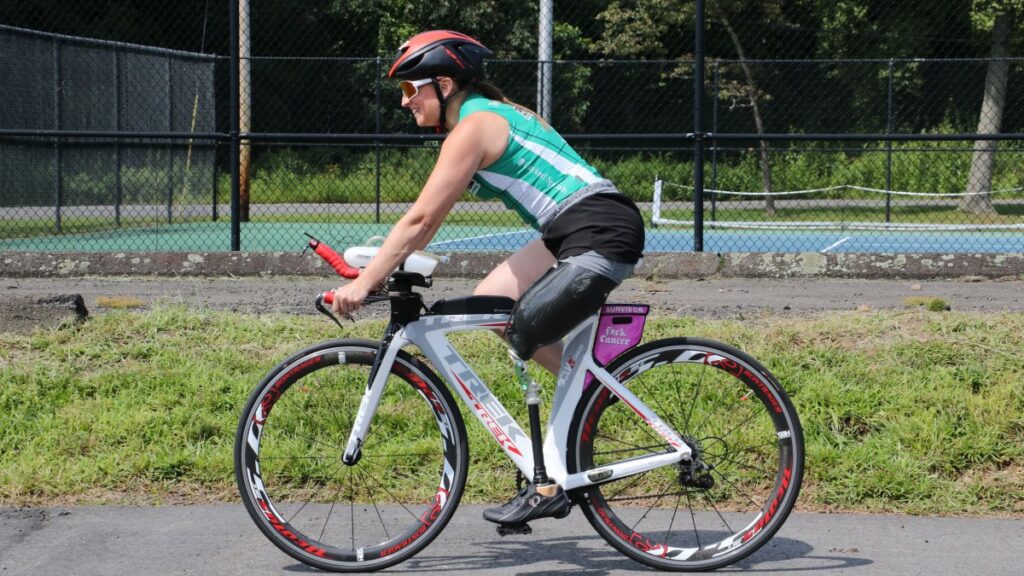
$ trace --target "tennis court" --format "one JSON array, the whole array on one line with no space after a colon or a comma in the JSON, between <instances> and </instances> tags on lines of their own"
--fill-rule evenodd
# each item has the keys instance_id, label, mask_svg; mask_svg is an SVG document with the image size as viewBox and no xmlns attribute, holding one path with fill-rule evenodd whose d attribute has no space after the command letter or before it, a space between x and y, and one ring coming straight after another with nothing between
<instances>
[{"instance_id":1,"label":"tennis court","mask_svg":"<svg viewBox=\"0 0 1024 576\"><path fill-rule=\"evenodd\" d=\"M1024 252L1024 233L1017 231L958 231L814 230L749 230L721 229L710 226L704 230L704 252L857 253L991 253ZM230 224L226 222L193 222L133 228L124 227L86 233L51 235L0 240L0 251L56 252L61 251L97 251L112 252L153 251L230 251ZM305 247L305 231L337 247L359 244L374 236L386 234L391 224L258 223L241 223L241 250L254 252L299 251ZM466 252L512 251L539 235L531 229L497 226L449 225L442 228L428 249L439 253ZM693 250L694 236L692 228L682 227L648 226L646 252L689 252Z\"/></svg>"}]
</instances>

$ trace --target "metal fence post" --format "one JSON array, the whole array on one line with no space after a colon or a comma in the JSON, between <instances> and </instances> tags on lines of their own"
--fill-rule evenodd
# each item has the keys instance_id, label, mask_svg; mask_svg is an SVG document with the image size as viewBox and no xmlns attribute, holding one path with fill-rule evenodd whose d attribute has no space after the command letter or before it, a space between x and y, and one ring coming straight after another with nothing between
<instances>
[{"instance_id":1,"label":"metal fence post","mask_svg":"<svg viewBox=\"0 0 1024 576\"><path fill-rule=\"evenodd\" d=\"M714 65L712 98L713 96L713 107L712 134L718 133L719 109L720 69L720 60L715 60ZM717 179L717 159L718 145L716 140L712 140L712 188L710 196L711 200L711 215L712 221L716 221L717 197L717 192L718 188Z\"/></svg>"},{"instance_id":2,"label":"metal fence post","mask_svg":"<svg viewBox=\"0 0 1024 576\"><path fill-rule=\"evenodd\" d=\"M232 251L240 251L240 168L241 152L239 132L239 48L238 44L239 18L239 7L237 2L230 1L229 6L229 121L229 138L230 144L229 161L231 173L231 235L230 242Z\"/></svg>"},{"instance_id":3,"label":"metal fence post","mask_svg":"<svg viewBox=\"0 0 1024 576\"><path fill-rule=\"evenodd\" d=\"M553 8L554 0L540 0L538 12L538 71L537 112L545 121L550 122L552 117L551 102L552 90L553 32Z\"/></svg>"},{"instance_id":4,"label":"metal fence post","mask_svg":"<svg viewBox=\"0 0 1024 576\"><path fill-rule=\"evenodd\" d=\"M891 201L892 195L889 193L892 189L892 153L893 143L891 139L887 141L886 170L886 188L885 223L891 222ZM887 117L886 134L892 134L893 128L893 88L894 60L890 59L888 63L888 85L887 108Z\"/></svg>"},{"instance_id":5,"label":"metal fence post","mask_svg":"<svg viewBox=\"0 0 1024 576\"><path fill-rule=\"evenodd\" d=\"M213 155L214 155L212 180L211 202L211 221L215 222L219 220L218 190L219 172L219 168L217 160L219 143L215 143Z\"/></svg>"},{"instance_id":6,"label":"metal fence post","mask_svg":"<svg viewBox=\"0 0 1024 576\"><path fill-rule=\"evenodd\" d=\"M167 198L166 203L167 223L172 225L173 219L174 168L174 162L175 148L172 140L167 140L167 154L168 158L167 165L168 169L167 178ZM172 85L172 59L168 54L167 61L167 73L166 77L168 112L167 113L168 132L174 132L174 121L173 112L174 104L173 99L174 97Z\"/></svg>"},{"instance_id":7,"label":"metal fence post","mask_svg":"<svg viewBox=\"0 0 1024 576\"><path fill-rule=\"evenodd\" d=\"M694 196L693 200L694 208L694 252L703 252L703 162L704 142L703 125L704 85L704 20L704 0L695 0L694 92Z\"/></svg>"},{"instance_id":8,"label":"metal fence post","mask_svg":"<svg viewBox=\"0 0 1024 576\"><path fill-rule=\"evenodd\" d=\"M115 184L115 224L120 227L121 223L121 210L123 199L121 171L122 169L121 138L115 139L115 172L114 176ZM115 131L120 132L122 128L120 110L121 106L120 97L120 85L121 85L119 49L114 49L113 54L114 82L114 101Z\"/></svg>"},{"instance_id":9,"label":"metal fence post","mask_svg":"<svg viewBox=\"0 0 1024 576\"><path fill-rule=\"evenodd\" d=\"M56 233L62 233L62 218L61 209L63 202L62 156L60 136L58 134L54 139L55 155L55 178L54 182L55 220ZM60 114L61 93L62 91L60 61L60 47L58 39L53 40L54 88L53 94L54 112L54 128L57 132L61 129Z\"/></svg>"},{"instance_id":10,"label":"metal fence post","mask_svg":"<svg viewBox=\"0 0 1024 576\"><path fill-rule=\"evenodd\" d=\"M381 205L382 201L381 186L381 142L377 139L374 144L376 155L376 176L375 191L376 195L375 218L375 223L379 224L381 221ZM375 133L380 135L382 122L381 114L382 104L381 57L377 56L375 64L376 70L375 78L376 100L376 126Z\"/></svg>"}]
</instances>

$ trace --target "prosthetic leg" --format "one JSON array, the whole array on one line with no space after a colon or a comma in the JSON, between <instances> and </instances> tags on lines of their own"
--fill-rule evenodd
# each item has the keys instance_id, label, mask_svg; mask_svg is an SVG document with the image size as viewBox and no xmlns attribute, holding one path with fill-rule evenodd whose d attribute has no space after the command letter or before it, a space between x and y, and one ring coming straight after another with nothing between
<instances>
[{"instance_id":1,"label":"prosthetic leg","mask_svg":"<svg viewBox=\"0 0 1024 576\"><path fill-rule=\"evenodd\" d=\"M571 512L571 504L562 487L553 482L547 475L543 453L541 424L539 412L540 398L538 385L528 376L526 362L538 348L559 340L582 321L599 309L617 283L603 276L571 263L560 263L526 291L517 303L505 334L512 348L510 352L527 405L534 462L533 479L514 498L501 507L485 510L484 519L498 524L498 533L503 536L511 534L528 534L533 531L526 522L545 517L564 518Z\"/></svg>"}]
</instances>

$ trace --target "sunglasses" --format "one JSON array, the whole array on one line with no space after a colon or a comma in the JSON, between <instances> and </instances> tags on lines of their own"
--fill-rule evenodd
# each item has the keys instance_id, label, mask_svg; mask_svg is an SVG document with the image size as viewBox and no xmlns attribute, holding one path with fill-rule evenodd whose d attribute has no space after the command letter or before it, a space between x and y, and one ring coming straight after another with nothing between
<instances>
[{"instance_id":1,"label":"sunglasses","mask_svg":"<svg viewBox=\"0 0 1024 576\"><path fill-rule=\"evenodd\" d=\"M428 84L433 81L429 79L413 80L405 80L400 82L399 86L403 94L407 99L411 99L417 95L420 87Z\"/></svg>"}]
</instances>

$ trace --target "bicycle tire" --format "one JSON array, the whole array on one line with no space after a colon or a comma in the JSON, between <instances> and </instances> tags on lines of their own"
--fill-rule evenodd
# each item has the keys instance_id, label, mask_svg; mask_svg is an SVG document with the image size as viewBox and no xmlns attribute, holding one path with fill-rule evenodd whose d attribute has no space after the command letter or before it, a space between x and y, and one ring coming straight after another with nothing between
<instances>
[{"instance_id":1,"label":"bicycle tire","mask_svg":"<svg viewBox=\"0 0 1024 576\"><path fill-rule=\"evenodd\" d=\"M318 344L294 354L267 374L250 396L240 418L235 443L236 482L247 511L262 532L281 550L303 563L330 571L374 571L402 562L419 552L442 531L457 507L466 483L468 452L465 426L454 400L440 378L424 364L402 350L396 358L359 459L352 467L340 460L379 345L377 341L341 340Z\"/></svg>"},{"instance_id":2,"label":"bicycle tire","mask_svg":"<svg viewBox=\"0 0 1024 576\"><path fill-rule=\"evenodd\" d=\"M672 338L652 342L624 353L609 363L608 371L623 383L689 444L705 467L674 464L607 483L579 489L572 495L596 531L615 548L637 561L658 569L678 571L707 571L729 565L756 551L779 530L797 500L803 475L804 448L802 430L794 407L774 376L749 355L721 343L699 338ZM570 432L569 461L570 473L611 466L616 462L671 449L668 444L605 386L592 384L582 395Z\"/></svg>"}]
</instances>

